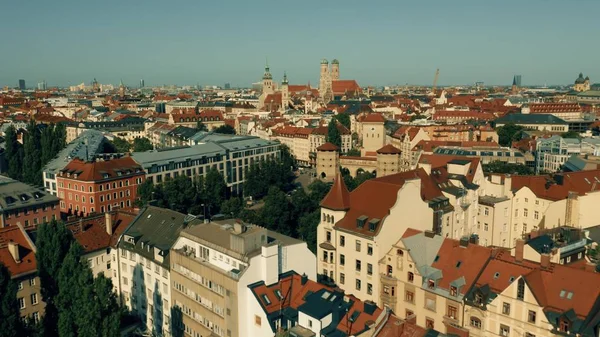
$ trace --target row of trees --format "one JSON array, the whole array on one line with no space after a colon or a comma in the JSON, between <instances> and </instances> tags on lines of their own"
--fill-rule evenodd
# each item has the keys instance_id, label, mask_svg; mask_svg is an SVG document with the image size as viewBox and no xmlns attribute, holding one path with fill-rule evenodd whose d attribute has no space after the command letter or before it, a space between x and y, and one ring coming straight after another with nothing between
<instances>
[{"instance_id":1,"label":"row of trees","mask_svg":"<svg viewBox=\"0 0 600 337\"><path fill-rule=\"evenodd\" d=\"M227 124L215 128L213 131L216 133L225 134L236 134L236 133L235 129L231 126ZM207 127L203 122L199 120L196 125L196 130L201 131L208 131Z\"/></svg>"},{"instance_id":2,"label":"row of trees","mask_svg":"<svg viewBox=\"0 0 600 337\"><path fill-rule=\"evenodd\" d=\"M102 274L94 277L86 261L82 258L83 250L63 223L54 221L38 226L36 240L36 258L42 298L45 303L45 312L39 325L32 321L22 323L17 302L17 287L5 266L0 265L0 336L25 336L64 337L87 336L117 336L120 330L121 318L125 312L119 304L117 296L114 292L111 280Z\"/></svg>"},{"instance_id":3,"label":"row of trees","mask_svg":"<svg viewBox=\"0 0 600 337\"><path fill-rule=\"evenodd\" d=\"M148 180L138 187L138 206L144 206L148 204L152 201L154 205L174 210L183 213L214 215L221 212L221 204L230 197L223 175L215 168L211 168L204 176L197 176L193 178L184 175L180 175L161 184L154 184Z\"/></svg>"},{"instance_id":4,"label":"row of trees","mask_svg":"<svg viewBox=\"0 0 600 337\"><path fill-rule=\"evenodd\" d=\"M483 164L482 166L484 173L499 173L506 174L527 175L533 175L534 171L529 167L523 164L502 162L503 161L494 161L487 164Z\"/></svg>"},{"instance_id":5,"label":"row of trees","mask_svg":"<svg viewBox=\"0 0 600 337\"><path fill-rule=\"evenodd\" d=\"M35 121L31 121L28 125L23 137L23 144L18 142L17 131L13 126L9 126L5 132L5 158L8 164L7 175L11 178L31 184L38 185L42 185L43 181L42 170L44 166L58 154L66 145L66 129L64 124L36 125Z\"/></svg>"},{"instance_id":6,"label":"row of trees","mask_svg":"<svg viewBox=\"0 0 600 337\"><path fill-rule=\"evenodd\" d=\"M151 150L154 148L152 144L148 138L144 137L139 137L134 139L133 144L122 138L115 137L111 142L114 148L117 153L126 153L131 151L136 152L142 152Z\"/></svg>"}]
</instances>

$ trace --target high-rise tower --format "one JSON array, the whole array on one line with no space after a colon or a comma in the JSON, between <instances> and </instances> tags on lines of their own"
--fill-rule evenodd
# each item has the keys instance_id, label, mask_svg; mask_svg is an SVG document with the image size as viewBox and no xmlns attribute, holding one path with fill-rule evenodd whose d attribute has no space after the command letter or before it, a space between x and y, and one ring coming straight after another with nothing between
<instances>
[{"instance_id":1,"label":"high-rise tower","mask_svg":"<svg viewBox=\"0 0 600 337\"><path fill-rule=\"evenodd\" d=\"M262 82L262 89L263 95L270 94L274 92L272 77L269 66L267 61L265 67L265 71L263 75Z\"/></svg>"},{"instance_id":2,"label":"high-rise tower","mask_svg":"<svg viewBox=\"0 0 600 337\"><path fill-rule=\"evenodd\" d=\"M281 109L284 113L285 112L289 105L289 91L287 75L284 71L284 74L281 89L281 94L282 100Z\"/></svg>"},{"instance_id":3,"label":"high-rise tower","mask_svg":"<svg viewBox=\"0 0 600 337\"><path fill-rule=\"evenodd\" d=\"M340 76L339 69L339 62L337 59L333 59L331 63L331 79L332 81L336 81L339 80Z\"/></svg>"}]
</instances>

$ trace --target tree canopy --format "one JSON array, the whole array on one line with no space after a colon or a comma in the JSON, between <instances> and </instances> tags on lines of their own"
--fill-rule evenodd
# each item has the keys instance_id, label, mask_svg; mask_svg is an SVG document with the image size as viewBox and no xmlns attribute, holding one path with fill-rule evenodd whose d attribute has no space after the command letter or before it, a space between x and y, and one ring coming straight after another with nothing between
<instances>
[{"instance_id":1,"label":"tree canopy","mask_svg":"<svg viewBox=\"0 0 600 337\"><path fill-rule=\"evenodd\" d=\"M563 138L571 138L575 139L576 138L580 138L580 134L578 132L572 131L567 131L569 132L562 133L561 136Z\"/></svg>"},{"instance_id":2,"label":"tree canopy","mask_svg":"<svg viewBox=\"0 0 600 337\"><path fill-rule=\"evenodd\" d=\"M111 142L113 146L115 151L118 153L128 153L131 149L131 145L129 142L122 138L118 137L114 137L112 141Z\"/></svg>"},{"instance_id":3,"label":"tree canopy","mask_svg":"<svg viewBox=\"0 0 600 337\"><path fill-rule=\"evenodd\" d=\"M509 123L496 129L499 139L499 144L502 146L510 147L513 141L519 140L520 133L524 130L524 127L513 123Z\"/></svg>"},{"instance_id":4,"label":"tree canopy","mask_svg":"<svg viewBox=\"0 0 600 337\"><path fill-rule=\"evenodd\" d=\"M207 127L204 123L203 124L201 120L198 120L196 126L196 130L201 131L208 131Z\"/></svg>"},{"instance_id":5,"label":"tree canopy","mask_svg":"<svg viewBox=\"0 0 600 337\"><path fill-rule=\"evenodd\" d=\"M22 336L24 328L20 316L20 312L17 300L17 284L11 278L11 276L8 270L4 265L0 263L0 337L5 337Z\"/></svg>"},{"instance_id":6,"label":"tree canopy","mask_svg":"<svg viewBox=\"0 0 600 337\"><path fill-rule=\"evenodd\" d=\"M338 128L337 127L337 122L334 118L328 125L327 142L328 142L333 144L341 148L342 142L341 138L341 134Z\"/></svg>"},{"instance_id":7,"label":"tree canopy","mask_svg":"<svg viewBox=\"0 0 600 337\"><path fill-rule=\"evenodd\" d=\"M139 137L134 139L133 144L133 151L136 152L142 152L151 150L154 148L152 144L148 138L144 137Z\"/></svg>"},{"instance_id":8,"label":"tree canopy","mask_svg":"<svg viewBox=\"0 0 600 337\"><path fill-rule=\"evenodd\" d=\"M483 171L486 173L501 173L505 174L528 175L532 175L534 174L533 170L525 165L521 164L513 163L509 163L501 161L494 161L487 164L482 165Z\"/></svg>"},{"instance_id":9,"label":"tree canopy","mask_svg":"<svg viewBox=\"0 0 600 337\"><path fill-rule=\"evenodd\" d=\"M340 113L334 116L334 120L338 121L338 122L344 126L349 130L351 129L351 123L350 116L349 114L344 112L345 113Z\"/></svg>"},{"instance_id":10,"label":"tree canopy","mask_svg":"<svg viewBox=\"0 0 600 337\"><path fill-rule=\"evenodd\" d=\"M214 129L215 134L216 133L225 134L229 134L233 135L237 133L236 132L235 129L231 126L227 124L225 124Z\"/></svg>"}]
</instances>

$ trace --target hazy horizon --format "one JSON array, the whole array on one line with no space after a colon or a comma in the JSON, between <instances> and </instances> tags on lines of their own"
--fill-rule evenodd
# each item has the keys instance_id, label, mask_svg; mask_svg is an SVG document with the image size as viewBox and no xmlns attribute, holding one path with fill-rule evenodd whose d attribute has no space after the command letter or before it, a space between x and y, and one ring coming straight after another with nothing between
<instances>
[{"instance_id":1,"label":"hazy horizon","mask_svg":"<svg viewBox=\"0 0 600 337\"><path fill-rule=\"evenodd\" d=\"M101 83L118 85L121 78L128 87L138 87L140 78L149 86L172 85L206 85L248 87L262 78L266 56L275 81L280 83L285 70L291 83L318 86L320 59L339 59L341 79L356 79L361 86L416 85L432 85L436 68L440 69L439 85L471 85L481 80L486 85L510 85L514 74L522 75L522 86L570 85L581 71L595 83L600 81L600 68L596 59L598 54L596 14L600 11L600 0L582 0L575 2L544 0L489 2L463 0L458 4L445 1L362 1L326 2L307 0L300 4L274 1L246 2L149 1L138 3L111 0L91 3L68 0L53 2L35 0L10 2L4 5L5 13L12 13L0 22L0 29L5 32L5 50L0 55L0 86L15 87L22 78L30 88L45 79L49 86L65 87L91 82L94 77Z\"/></svg>"}]
</instances>

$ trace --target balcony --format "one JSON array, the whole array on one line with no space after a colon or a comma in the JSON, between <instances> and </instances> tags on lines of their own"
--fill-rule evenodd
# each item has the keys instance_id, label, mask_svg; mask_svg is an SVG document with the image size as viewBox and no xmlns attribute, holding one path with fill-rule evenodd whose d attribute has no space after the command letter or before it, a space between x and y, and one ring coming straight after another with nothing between
<instances>
[{"instance_id":1,"label":"balcony","mask_svg":"<svg viewBox=\"0 0 600 337\"><path fill-rule=\"evenodd\" d=\"M386 293L382 291L380 295L381 301L386 305L387 305L392 308L395 308L397 301L397 296L392 296L392 295L388 293L386 295Z\"/></svg>"},{"instance_id":2,"label":"balcony","mask_svg":"<svg viewBox=\"0 0 600 337\"><path fill-rule=\"evenodd\" d=\"M381 273L380 276L383 283L391 285L396 285L397 281L398 281L396 277L391 274L385 273Z\"/></svg>"},{"instance_id":3,"label":"balcony","mask_svg":"<svg viewBox=\"0 0 600 337\"><path fill-rule=\"evenodd\" d=\"M319 244L319 247L325 250L330 250L335 251L336 249L330 242L326 241Z\"/></svg>"}]
</instances>

